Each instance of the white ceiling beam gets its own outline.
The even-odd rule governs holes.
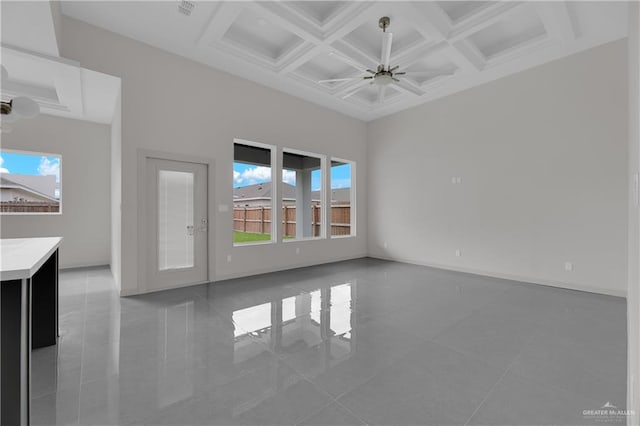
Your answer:
[[[343,37],[348,34],[377,13],[374,9],[375,2],[360,1],[349,1],[347,7],[342,9],[339,13],[327,20],[324,26],[325,38],[327,43],[331,43]]]
[[[426,92],[419,87],[408,80],[406,79],[400,79],[400,81],[398,82],[394,82],[394,86],[396,86],[409,93],[411,93],[418,96],[422,96]]]
[[[570,42],[576,39],[577,35],[569,10],[565,1],[557,1],[555,2],[536,2],[535,7],[538,14],[544,25],[546,31],[551,37],[564,42]]]
[[[443,51],[449,47],[448,43],[444,41],[436,44],[424,45],[420,46],[420,48],[408,50],[397,56],[392,58],[392,66],[399,66],[401,70],[409,66],[422,59],[427,58],[432,55]]]
[[[335,52],[336,57],[360,70],[364,71],[368,68],[375,69],[379,61],[379,57],[373,57],[358,49],[354,48],[351,44],[340,41],[331,46],[331,50]]]
[[[452,23],[447,14],[434,2],[429,1],[427,2],[416,2],[406,6],[409,13],[408,16],[412,22],[416,23],[423,33],[431,39],[436,40],[448,39],[452,29]]]
[[[39,81],[52,81],[51,89],[56,91],[55,99],[48,98],[40,99],[44,102],[58,103],[75,115],[82,116],[84,111],[81,75],[81,70],[78,62],[28,51],[10,46],[2,45],[1,51],[3,64],[9,72],[9,79],[14,75],[28,75],[32,78],[36,77]],[[35,89],[22,86],[29,92]],[[13,85],[14,90],[20,86]],[[19,95],[19,92],[14,92]]]
[[[463,40],[455,43],[451,44],[449,49],[447,49],[447,54],[454,63],[460,68],[466,71],[481,71],[485,65],[484,55],[473,45],[465,40]]]
[[[20,96],[25,96],[37,101],[43,101],[55,103],[59,102],[58,96],[56,90],[52,87],[38,86],[29,84],[25,84],[21,82],[8,80],[8,81],[3,82],[2,89],[2,95],[4,99],[7,95],[10,98]]]
[[[348,84],[342,87],[334,93],[335,96],[343,99],[351,96],[356,93],[360,90],[371,84],[371,80],[364,80],[365,79]]]
[[[264,18],[271,23],[277,25],[283,29],[292,33],[304,40],[317,44],[322,44],[324,40],[322,34],[313,28],[305,27],[304,22],[299,18],[287,10],[278,7],[278,3],[266,2],[246,2],[245,6]]]
[[[326,50],[323,46],[319,45],[315,45],[302,51],[297,55],[291,56],[287,59],[278,72],[280,74],[287,74],[295,70],[306,63]]]
[[[325,40],[325,44],[332,44],[336,41],[341,40],[349,34],[365,23],[373,20],[376,21],[381,17],[382,10],[380,4],[373,2],[353,2],[357,8],[349,9],[349,15],[342,16],[331,25],[327,32],[327,36]]]
[[[199,48],[208,48],[214,43],[220,40],[239,16],[243,9],[240,3],[224,2],[217,11],[214,12],[212,17],[196,44]]]
[[[486,68],[494,67],[527,55],[535,51],[550,45],[553,44],[554,39],[553,39],[547,34],[543,34],[527,41],[511,47],[489,58],[486,62]]]
[[[525,3],[519,2],[498,2],[495,6],[482,9],[479,13],[472,15],[472,17],[464,21],[464,24],[456,25],[449,38],[450,43],[455,43],[468,37],[479,31],[488,27],[502,20],[505,20],[520,7]]]

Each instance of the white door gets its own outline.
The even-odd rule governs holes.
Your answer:
[[[148,248],[147,257],[148,263],[147,290],[154,290],[191,284],[206,282],[208,278],[208,266],[207,237],[208,233],[207,206],[207,166],[203,164],[147,158],[147,224]]]

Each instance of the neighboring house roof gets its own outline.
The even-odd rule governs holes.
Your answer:
[[[270,182],[261,184],[257,184],[234,188],[233,193],[234,202],[240,202],[244,200],[271,199],[272,197],[272,183]],[[339,189],[333,189],[331,196],[332,201],[345,202],[350,202],[350,188],[341,188]],[[295,186],[286,183],[282,183],[283,199],[296,199]],[[320,198],[320,191],[314,191],[311,193],[312,199],[317,200]]]
[[[9,188],[21,190],[36,197],[44,199],[49,201],[58,202],[58,200],[54,198],[33,189],[27,186],[13,181],[7,178],[5,174],[4,176],[0,176],[0,188]]]
[[[350,202],[351,200],[351,188],[339,188],[335,189],[331,189],[331,200],[334,202]]]
[[[272,182],[266,182],[268,183],[257,184],[234,188],[233,195],[234,201],[239,201],[249,199],[268,199],[272,198]],[[283,198],[295,199],[295,187],[284,182],[282,186],[283,194]]]
[[[30,175],[14,173],[2,173],[2,178],[13,183],[29,189],[45,196],[55,198],[56,189],[59,188],[54,175]]]

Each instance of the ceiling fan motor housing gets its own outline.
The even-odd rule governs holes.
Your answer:
[[[390,23],[390,18],[386,16],[379,18],[379,27],[383,29],[383,31],[386,31],[386,28],[389,27]]]

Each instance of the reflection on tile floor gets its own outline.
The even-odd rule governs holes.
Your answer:
[[[32,352],[32,419],[34,424],[255,425],[463,425],[468,424],[533,425],[625,423],[625,418],[585,416],[585,410],[598,410],[607,402],[623,411],[626,399],[626,305],[623,299],[371,259],[361,259],[127,298],[118,298],[108,269],[74,270],[60,274],[60,343]]]

